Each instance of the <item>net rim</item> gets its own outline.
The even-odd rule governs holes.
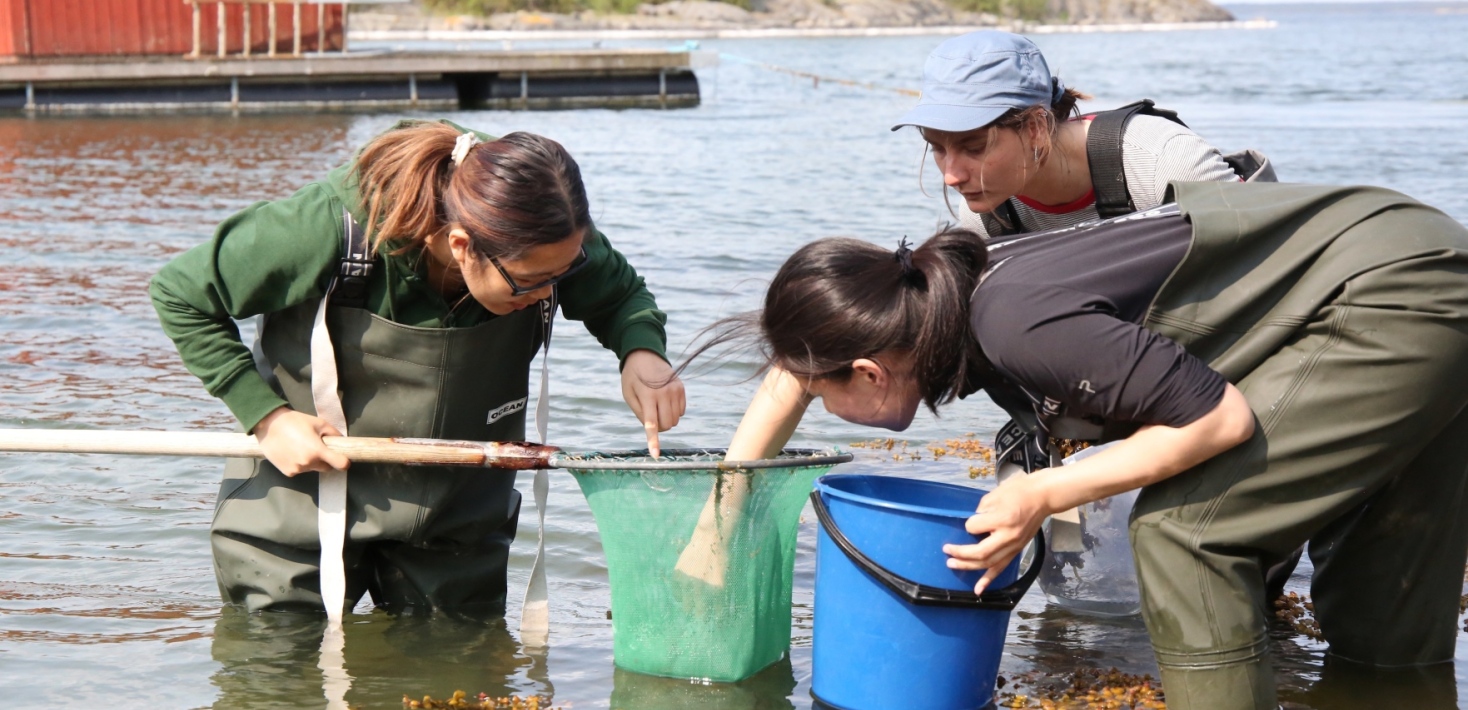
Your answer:
[[[805,468],[831,466],[852,461],[854,455],[834,449],[791,448],[783,450],[774,458],[739,461],[650,460],[642,461],[610,460],[610,457],[650,457],[647,449],[576,453],[558,453],[551,456],[549,461],[550,467],[576,471],[736,471],[779,468]],[[728,450],[721,448],[704,449],[663,449],[660,453],[663,459],[685,456],[706,455],[724,455]],[[579,458],[589,456],[599,457],[595,459]]]

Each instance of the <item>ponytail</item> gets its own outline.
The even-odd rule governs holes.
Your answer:
[[[358,155],[356,166],[360,193],[367,211],[366,232],[375,249],[381,249],[384,242],[402,240],[406,242],[399,251],[421,246],[428,237],[445,231],[440,209],[441,195],[451,169],[450,159],[459,131],[442,123],[418,122],[406,127],[388,131],[370,142]]]
[[[926,304],[919,306],[920,326],[913,341],[914,369],[926,405],[936,413],[937,405],[949,402],[965,391],[969,371],[982,357],[969,321],[970,300],[988,261],[987,246],[979,233],[966,229],[946,225],[913,252],[913,266],[921,273]]]
[[[514,259],[530,247],[556,243],[578,235],[584,237],[592,225],[588,202],[578,165],[558,142],[534,134],[518,132],[490,142],[459,141],[460,131],[439,122],[416,122],[377,137],[362,150],[355,163],[361,193],[368,215],[367,233],[376,250],[388,242],[401,243],[396,253],[422,247],[425,240],[456,227],[465,230],[479,254]]]
[[[1061,95],[1052,102],[1050,109],[1052,115],[1059,119],[1065,119],[1080,116],[1078,102],[1084,100],[1091,100],[1092,96],[1078,91],[1072,88],[1066,87]]]

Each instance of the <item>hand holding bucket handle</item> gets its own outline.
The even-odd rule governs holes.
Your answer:
[[[1041,570],[1045,554],[1045,543],[1042,531],[1034,537],[1035,549],[1029,568],[1012,585],[999,589],[990,589],[978,595],[966,590],[954,590],[924,585],[905,578],[885,568],[861,552],[836,526],[819,492],[814,490],[810,496],[817,517],[822,527],[839,549],[854,563],[889,589],[914,605],[947,606],[1006,611],[1012,610],[1037,579]]]

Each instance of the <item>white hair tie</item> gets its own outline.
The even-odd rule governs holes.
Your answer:
[[[471,131],[459,135],[456,140],[451,156],[454,166],[456,167],[460,166],[472,147],[481,142],[477,135]]]

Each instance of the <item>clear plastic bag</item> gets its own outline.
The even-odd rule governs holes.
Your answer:
[[[1041,588],[1049,602],[1078,613],[1098,616],[1119,617],[1140,614],[1140,594],[1128,529],[1130,513],[1139,493],[1137,489],[1080,506],[1074,510],[1052,516],[1046,524],[1049,544],[1044,568],[1039,579]],[[1068,465],[1107,448],[1103,445],[1085,449],[1064,460],[1063,464]]]

